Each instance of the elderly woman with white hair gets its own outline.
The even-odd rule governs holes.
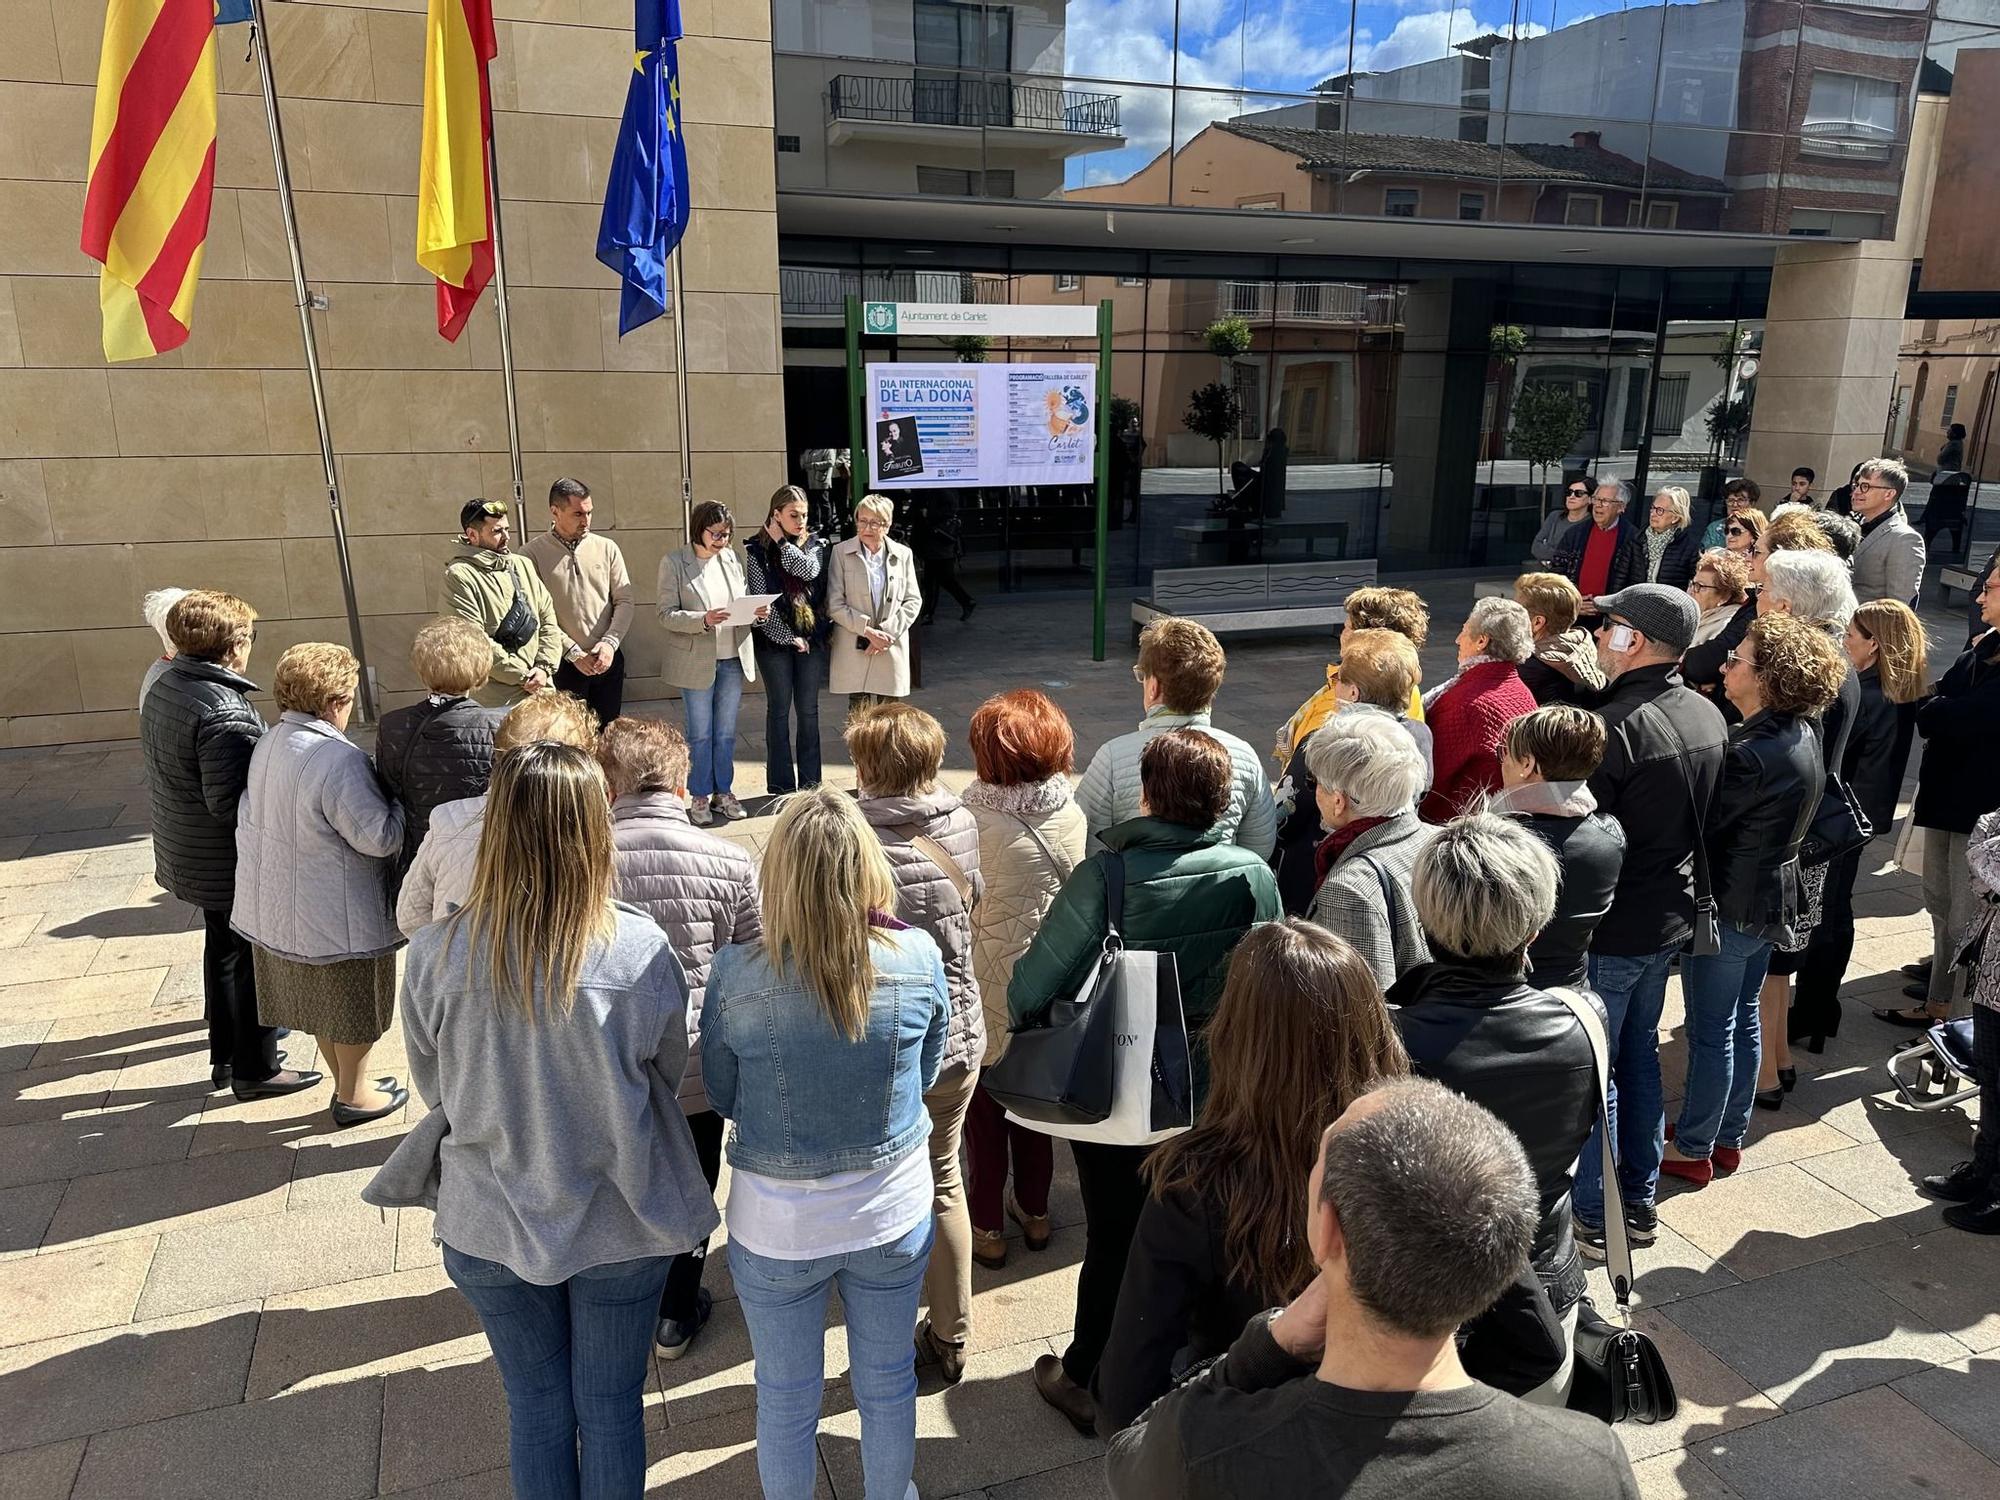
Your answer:
[[[1445,684],[1424,696],[1425,719],[1433,733],[1433,782],[1419,809],[1426,822],[1441,823],[1476,806],[1486,795],[1501,790],[1499,747],[1507,725],[1518,716],[1535,711],[1539,703],[1518,669],[1534,652],[1533,624],[1525,608],[1512,598],[1477,598],[1457,636],[1458,670]]]
[[[1792,998],[1792,978],[1822,917],[1829,863],[1800,861],[1799,872],[1801,913],[1789,937],[1780,937],[1773,945],[1759,995],[1760,1028],[1763,1039],[1756,1103],[1767,1110],[1780,1108],[1788,1079],[1795,1079],[1789,1044],[1788,1015]],[[1772,552],[1763,561],[1765,580],[1756,604],[1759,618],[1782,614],[1812,624],[1839,647],[1857,607],[1847,565],[1832,551],[1787,548]],[[1822,777],[1838,775],[1852,727],[1859,716],[1863,689],[1843,649],[1837,652],[1838,696],[1819,713],[1801,716],[1807,732],[1815,737]]]
[[[1306,764],[1314,779],[1321,823],[1327,834],[1315,853],[1321,880],[1310,907],[1309,919],[1345,939],[1361,955],[1384,990],[1404,972],[1430,956],[1409,892],[1411,874],[1435,831],[1419,820],[1413,804],[1425,785],[1427,766],[1414,740],[1394,716],[1366,705],[1350,705],[1315,732],[1305,747]]]
[[[142,614],[146,624],[155,630],[163,644],[163,654],[150,664],[142,680],[138,703],[143,707],[148,693],[168,668],[176,653],[172,638],[167,628],[167,617],[172,608],[190,591],[177,587],[167,587],[149,592],[142,601]]]
[[[1649,515],[1649,526],[1643,537],[1645,557],[1645,581],[1684,589],[1692,578],[1701,553],[1700,534],[1690,526],[1690,498],[1687,489],[1677,485],[1665,485],[1654,494]]]
[[[1570,1198],[1574,1167],[1596,1123],[1597,1081],[1592,1045],[1579,1018],[1561,998],[1532,986],[1525,977],[1527,947],[1554,916],[1560,867],[1544,841],[1509,817],[1481,811],[1454,820],[1438,832],[1416,861],[1413,884],[1415,912],[1429,938],[1432,958],[1401,976],[1387,996],[1415,1072],[1435,1079],[1492,1111],[1518,1135],[1535,1173],[1542,1215],[1530,1257],[1563,1328],[1565,1348],[1559,1374],[1526,1399],[1560,1405],[1566,1395],[1571,1365],[1569,1345],[1586,1279],[1572,1230]]]
[[[909,633],[923,604],[910,547],[889,538],[895,504],[884,496],[873,494],[862,497],[855,510],[856,536],[833,547],[829,558],[828,615],[835,628],[830,644],[830,692],[848,695],[851,717],[886,700],[908,697],[911,687]]]

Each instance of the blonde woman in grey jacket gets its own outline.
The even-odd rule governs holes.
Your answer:
[[[687,983],[688,1064],[678,1094],[704,1178],[712,1192],[718,1181],[724,1133],[723,1119],[711,1106],[702,1085],[699,1048],[702,1005],[713,955],[726,946],[762,941],[758,880],[750,855],[738,845],[692,826],[684,797],[689,763],[688,745],[678,731],[659,721],[622,716],[603,729],[596,752],[611,790],[616,899],[651,916],[671,942]],[[661,1298],[655,1344],[660,1357],[677,1360],[688,1351],[712,1312],[712,1295],[702,1287],[707,1242],[675,1259]]]
[[[252,944],[261,1024],[311,1033],[334,1077],[332,1119],[341,1128],[381,1118],[404,1106],[409,1093],[392,1079],[371,1079],[365,1072],[370,1049],[393,1022],[397,989],[395,952],[404,942],[390,911],[390,884],[405,832],[402,809],[384,791],[365,752],[344,736],[358,686],[359,665],[352,652],[330,643],[302,643],[283,653],[272,686],[282,716],[254,749],[236,823],[237,864],[232,926]]]
[[[845,739],[859,782],[861,812],[880,840],[896,885],[896,918],[930,935],[941,951],[949,992],[949,1023],[938,1076],[923,1098],[931,1121],[929,1149],[937,1230],[924,1286],[930,1316],[916,1332],[919,1356],[939,1365],[948,1383],[961,1377],[971,1325],[971,1229],[959,1164],[959,1147],[986,1040],[980,993],[973,969],[973,923],[984,892],[977,825],[958,797],[937,785],[947,739],[935,718],[905,703],[893,702],[867,710],[848,725]]]
[[[984,897],[973,913],[974,971],[985,1010],[986,1040],[982,1068],[996,1062],[1007,1048],[1007,990],[1016,963],[1029,947],[1063,884],[1084,857],[1088,827],[1068,780],[1074,756],[1074,732],[1059,708],[1039,691],[1021,690],[989,698],[972,716],[969,737],[977,775],[961,798],[977,824]],[[1052,1138],[1009,1121],[1000,1105],[976,1084],[965,1128],[972,1252],[979,1264],[996,1269],[1006,1261],[1005,1219],[1012,1218],[1021,1228],[1027,1250],[1044,1251],[1050,1242],[1049,1196],[1053,1171]],[[1011,1164],[1014,1192],[1006,1192]]]

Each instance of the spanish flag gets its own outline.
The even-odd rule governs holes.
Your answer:
[[[417,212],[417,260],[436,277],[439,334],[454,342],[494,273],[488,146],[492,129],[488,64],[498,54],[491,0],[428,0],[422,145]]]
[[[81,249],[101,264],[102,344],[108,361],[143,359],[178,347],[186,342],[211,208],[216,136],[215,24],[242,18],[227,0],[219,17],[215,0],[109,0],[95,100],[88,182],[82,220]]]

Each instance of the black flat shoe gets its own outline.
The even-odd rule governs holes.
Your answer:
[[[1959,1204],[1945,1210],[1943,1218],[1948,1225],[1972,1233],[1984,1235],[2000,1235],[2000,1199],[1981,1204]]]
[[[317,1071],[305,1070],[292,1073],[288,1078],[284,1069],[267,1080],[251,1083],[232,1081],[231,1087],[235,1097],[242,1103],[264,1098],[284,1096],[315,1087],[323,1080],[323,1074]]]
[[[1927,958],[1917,962],[1901,965],[1900,972],[1906,977],[1913,980],[1927,980],[1932,970],[1932,960]]]
[[[233,1067],[227,1063],[215,1065],[211,1070],[211,1080],[212,1088],[218,1091],[230,1085],[233,1077]]]
[[[1780,1091],[1784,1094],[1788,1094],[1794,1091],[1797,1081],[1797,1073],[1795,1067],[1784,1067],[1777,1070]]]
[[[1802,1039],[1802,1044],[1811,1055],[1823,1055],[1828,1037],[1823,1035],[1812,1035]]]
[[[1757,1108],[1774,1111],[1782,1108],[1785,1090],[1781,1085],[1772,1089],[1756,1091],[1753,1097]]]
[[[1985,1201],[1989,1196],[1989,1183],[1988,1174],[1978,1169],[1974,1162],[1968,1160],[1958,1164],[1948,1172],[1928,1175],[1921,1179],[1920,1188],[1927,1196],[1953,1203],[1977,1203]]]
[[[1931,1016],[1926,1008],[1919,1006],[1888,1009],[1875,1009],[1871,1012],[1876,1019],[1885,1023],[1905,1028],[1922,1030],[1938,1023],[1941,1018]]]
[[[1928,1000],[1929,984],[1927,979],[1908,984],[1903,987],[1902,993],[1908,998],[1915,1001],[1922,1002]]]
[[[390,1084],[386,1103],[372,1109],[357,1109],[335,1099],[330,1106],[336,1128],[348,1128],[384,1118],[402,1108],[409,1101],[408,1091],[398,1084]]]

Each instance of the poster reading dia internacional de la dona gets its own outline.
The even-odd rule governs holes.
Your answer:
[[[884,489],[1093,483],[1095,475],[1095,367],[1087,364],[995,364],[880,364],[867,366],[868,422],[871,486]]]

